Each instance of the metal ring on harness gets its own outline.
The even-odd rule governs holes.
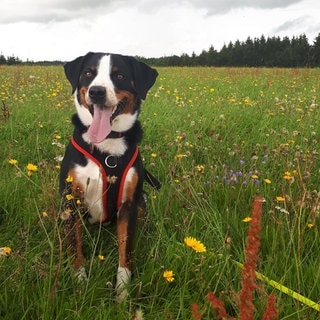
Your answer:
[[[105,163],[107,167],[112,169],[117,167],[117,161],[116,157],[115,157],[111,155],[107,156],[105,159]]]

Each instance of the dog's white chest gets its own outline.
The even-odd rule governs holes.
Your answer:
[[[89,222],[92,223],[99,222],[103,217],[103,182],[102,177],[101,170],[92,160],[88,159],[88,162],[86,166],[82,166],[78,165],[75,168],[76,177],[78,182],[82,185],[83,191],[83,200],[88,208],[90,215]]]

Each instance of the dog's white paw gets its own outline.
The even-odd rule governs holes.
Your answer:
[[[116,289],[116,298],[115,300],[117,304],[119,304],[125,300],[128,295],[128,292],[126,288],[121,288],[121,290],[118,289],[120,288]]]
[[[79,283],[86,282],[88,281],[88,277],[85,269],[83,266],[79,268],[79,269],[75,271],[74,275],[76,279],[76,281]]]
[[[131,278],[131,272],[129,269],[121,267],[118,268],[116,287],[116,295],[117,293],[116,302],[119,303],[120,303],[127,297],[128,293],[126,286],[130,280]]]

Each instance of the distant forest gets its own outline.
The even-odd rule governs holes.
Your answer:
[[[136,57],[140,60],[154,66],[223,66],[246,67],[320,67],[320,32],[314,40],[312,45],[310,44],[305,34],[290,39],[289,37],[271,37],[265,38],[263,35],[259,38],[251,39],[249,36],[246,41],[240,41],[230,42],[222,47],[220,51],[216,50],[213,45],[207,50],[203,50],[198,56],[193,52],[191,56],[185,53],[179,55],[166,56],[158,58],[154,58]],[[6,58],[1,53],[0,58],[0,65],[32,64],[49,65],[62,64],[62,61],[21,61],[18,57],[12,56]]]

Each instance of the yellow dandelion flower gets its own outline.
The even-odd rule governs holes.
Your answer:
[[[186,237],[184,240],[184,242],[187,246],[191,248],[198,253],[201,253],[206,252],[206,248],[203,243],[202,243],[198,240],[192,237]]]
[[[281,196],[277,196],[276,199],[278,202],[284,202],[285,200],[285,198]]]
[[[0,255],[9,256],[12,252],[11,248],[9,247],[3,247],[1,248],[0,249]]]
[[[38,170],[38,166],[31,163],[28,163],[27,167],[26,167],[29,173],[30,172],[34,172]]]
[[[7,162],[9,162],[9,164],[15,165],[19,162],[15,159],[11,159]]]
[[[171,270],[167,270],[163,272],[163,276],[167,282],[173,282],[174,280],[174,276],[175,276],[173,271]]]
[[[255,174],[254,173],[251,177],[251,178],[256,180],[259,179],[259,176]]]
[[[271,180],[266,178],[265,180],[264,178],[264,182],[267,184],[271,184]]]
[[[314,224],[310,223],[309,224],[308,222],[307,227],[310,229],[314,227]]]
[[[151,157],[154,158],[158,157],[157,156],[157,153],[151,153]]]
[[[247,217],[242,220],[242,221],[246,223],[248,223],[252,221],[252,218],[251,217]]]
[[[67,200],[71,200],[75,198],[74,197],[72,194],[67,194],[66,197]]]
[[[67,183],[71,183],[73,181],[73,177],[69,176],[65,179]]]
[[[105,256],[101,255],[98,255],[98,259],[101,261],[104,261],[105,260]]]

